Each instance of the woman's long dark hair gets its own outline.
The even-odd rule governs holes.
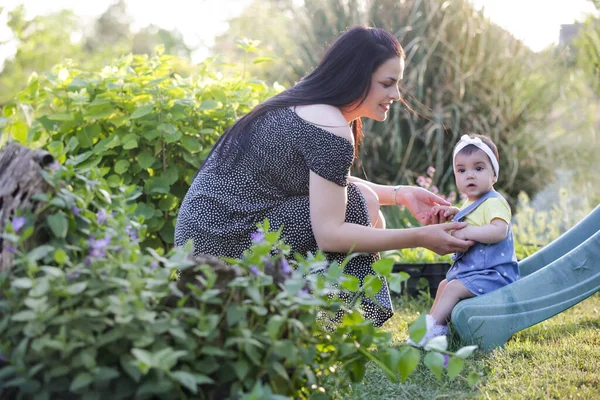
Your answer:
[[[319,65],[308,75],[292,87],[258,105],[254,109],[234,123],[219,139],[207,157],[207,161],[216,150],[217,155],[227,157],[233,155],[237,157],[248,149],[250,135],[244,134],[247,127],[258,117],[269,111],[277,108],[316,104],[325,104],[338,107],[347,107],[360,99],[359,105],[363,103],[369,93],[372,75],[378,67],[393,57],[405,57],[404,51],[396,38],[384,29],[355,26],[344,32],[325,53]],[[350,124],[355,140],[355,154],[358,155],[358,147],[363,138],[362,121],[359,117]]]

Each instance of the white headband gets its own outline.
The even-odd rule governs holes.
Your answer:
[[[488,156],[491,162],[495,172],[497,179],[499,176],[499,166],[498,161],[490,147],[483,142],[480,138],[472,138],[467,135],[463,135],[458,143],[455,148],[453,154],[453,166],[455,163],[455,159],[457,154],[464,148],[469,145],[473,145],[485,152]]]

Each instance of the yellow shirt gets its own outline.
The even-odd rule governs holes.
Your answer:
[[[500,218],[510,224],[511,218],[511,212],[509,204],[503,198],[493,197],[486,200],[473,211],[465,217],[464,221],[469,225],[474,226],[483,226],[491,223],[494,218]],[[474,202],[467,200],[461,209],[468,207],[468,206]]]

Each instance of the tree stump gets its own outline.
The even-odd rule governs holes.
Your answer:
[[[12,219],[18,209],[36,212],[39,207],[38,201],[31,199],[34,195],[48,192],[51,188],[44,180],[41,174],[41,170],[57,162],[49,152],[38,149],[31,149],[13,142],[9,142],[0,151],[0,233],[4,232],[4,228]],[[0,237],[0,273],[10,268],[13,261],[13,254],[8,243]]]

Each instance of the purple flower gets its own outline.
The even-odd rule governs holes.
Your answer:
[[[7,360],[1,353],[0,356],[0,362],[6,362]]]
[[[434,167],[430,166],[429,166],[426,171],[427,175],[431,177],[435,174],[436,169]]]
[[[80,274],[79,272],[74,272],[66,275],[66,279],[69,280],[71,280],[79,278]]]
[[[298,294],[300,296],[308,295],[309,293],[307,289],[303,289],[299,291]]]
[[[263,241],[264,239],[264,235],[262,232],[258,231],[251,233],[251,239],[254,243],[258,243]]]
[[[91,236],[89,240],[91,247],[89,253],[89,258],[100,258],[106,255],[106,247],[110,244],[111,238],[108,236],[103,239],[95,240],[94,236]],[[87,264],[87,259],[86,262]]]
[[[108,216],[105,209],[100,209],[96,215],[98,220],[98,223],[103,224],[105,224]]]
[[[15,233],[19,233],[18,232],[26,223],[26,218],[24,217],[17,217],[12,219],[12,227]]]
[[[291,274],[293,270],[292,269],[287,260],[288,259],[283,258],[281,264],[281,268],[283,273],[288,275]]]
[[[257,276],[261,273],[260,272],[259,270],[256,266],[252,266],[249,270],[251,273]]]
[[[131,241],[137,242],[139,239],[137,231],[130,225],[129,224],[126,228],[126,231],[129,236]]]
[[[75,216],[79,216],[80,215],[80,211],[77,207],[73,207],[71,210],[72,212]]]
[[[446,368],[448,364],[450,357],[449,355],[445,354],[443,354],[444,359],[443,368]]]
[[[426,181],[424,176],[419,176],[416,181],[416,182],[419,186],[424,187]]]
[[[150,264],[150,268],[153,270],[159,267],[159,265],[157,261],[156,260],[152,260]]]
[[[12,247],[7,245],[6,248],[7,251],[11,253],[16,254],[17,252],[17,250],[16,249]]]
[[[439,190],[437,186],[432,186],[431,189],[432,192],[436,194],[439,193]]]

